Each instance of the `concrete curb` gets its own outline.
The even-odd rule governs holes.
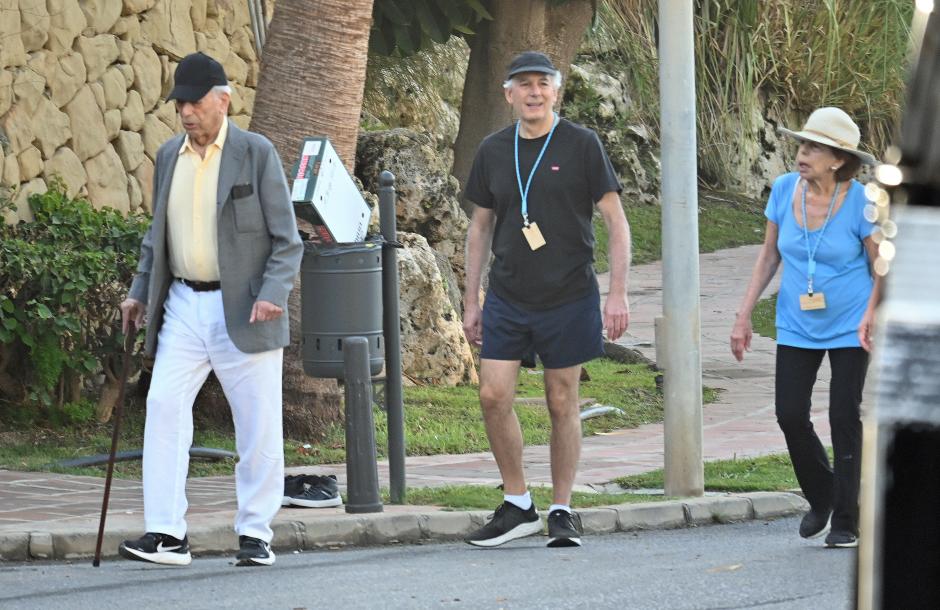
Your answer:
[[[490,511],[422,511],[420,506],[414,512],[326,515],[312,516],[308,519],[279,519],[274,522],[274,549],[280,553],[342,547],[453,540],[461,539],[484,522]],[[592,535],[641,530],[671,529],[757,519],[771,519],[803,513],[809,508],[807,502],[797,495],[785,492],[754,492],[583,509],[578,511],[582,518],[585,534]],[[97,536],[97,524],[82,524],[66,531],[0,532],[0,561],[65,560],[92,558]],[[189,532],[193,553],[197,555],[228,554],[237,550],[237,539],[227,519],[225,524],[192,526]],[[139,536],[141,532],[121,528],[105,532],[102,556],[115,557],[121,540]]]

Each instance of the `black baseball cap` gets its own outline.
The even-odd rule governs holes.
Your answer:
[[[194,102],[203,98],[212,87],[229,85],[222,65],[216,60],[201,52],[197,52],[184,57],[177,66],[174,76],[174,86],[167,99],[188,102]]]
[[[558,70],[552,63],[548,56],[542,53],[534,51],[525,51],[515,56],[509,65],[507,79],[511,79],[514,76],[521,73],[534,72],[549,74],[554,75]]]

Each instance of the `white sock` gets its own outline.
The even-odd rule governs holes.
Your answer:
[[[513,504],[522,510],[529,510],[533,503],[529,491],[526,491],[526,493],[521,495],[516,495],[504,494],[504,500]]]
[[[572,512],[569,505],[553,504],[549,507],[549,513],[550,513],[556,510],[562,510],[570,514]]]

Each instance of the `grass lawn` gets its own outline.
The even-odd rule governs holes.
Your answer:
[[[720,249],[762,242],[766,220],[763,214],[763,203],[736,195],[701,191],[699,195],[699,240],[700,252],[710,252]],[[631,227],[633,264],[646,263],[661,259],[661,207],[653,205],[630,205],[625,202],[624,209]],[[608,236],[604,221],[597,215],[594,222],[596,238],[595,255],[597,272],[608,271],[607,251]]]
[[[704,483],[706,491],[744,492],[755,491],[782,491],[799,488],[788,454],[784,453],[755,458],[744,458],[706,462],[704,468]],[[660,489],[664,487],[663,470],[658,470],[648,473],[619,478],[614,481],[627,489]]]
[[[485,452],[488,448],[475,386],[443,387],[404,387],[406,444],[408,455]],[[581,383],[581,396],[594,399],[601,404],[619,407],[624,414],[610,414],[586,420],[583,425],[584,435],[588,435],[662,420],[663,399],[655,388],[655,373],[643,365],[627,365],[608,359],[598,359],[585,365],[591,380]],[[87,425],[79,428],[7,432],[0,436],[0,468],[19,470],[45,470],[97,476],[103,475],[105,467],[67,468],[49,465],[60,460],[109,452],[110,425]],[[330,430],[323,441],[310,445],[289,439],[285,440],[285,458],[287,466],[310,465],[345,461],[345,432],[338,424]],[[544,405],[519,404],[516,411],[522,425],[526,444],[548,444],[550,431],[550,420]],[[142,447],[143,417],[142,407],[127,405],[119,451]],[[544,392],[542,370],[524,368],[519,375],[518,395],[522,397],[541,397]],[[214,461],[192,460],[190,472],[192,476],[232,474],[235,460]],[[229,434],[197,429],[194,442],[196,446],[234,450],[234,440]],[[380,458],[385,456],[387,445],[387,420],[384,412],[376,408],[374,414],[376,425],[376,443]],[[115,464],[116,476],[130,478],[140,477],[140,461],[129,461]],[[706,401],[714,399],[715,391],[707,390],[704,396]]]

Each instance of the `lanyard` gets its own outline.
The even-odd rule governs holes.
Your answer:
[[[819,246],[822,241],[836,201],[841,183],[837,182],[829,205],[824,223],[820,231],[818,238],[812,248],[810,248],[806,207],[806,193],[809,185],[805,183],[801,195],[801,205],[803,220],[803,229],[808,259],[808,268],[807,272],[808,282],[808,295],[813,296],[813,279],[816,268],[815,256]]]
[[[553,124],[550,130],[539,154],[530,172],[524,190],[523,188],[519,164],[519,133],[521,121],[517,121],[514,143],[515,169],[519,190],[521,197],[521,211],[523,218],[524,224],[527,228],[529,224],[527,209],[527,197],[532,180],[536,170],[548,146],[559,120],[558,116],[555,115]]]

